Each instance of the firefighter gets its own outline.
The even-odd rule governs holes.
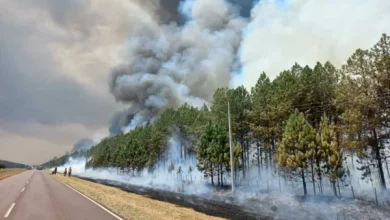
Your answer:
[[[65,177],[67,174],[67,168],[65,168],[64,175]]]
[[[72,168],[70,166],[69,169],[68,176],[70,177],[71,176]]]

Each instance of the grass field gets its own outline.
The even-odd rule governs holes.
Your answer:
[[[151,199],[140,195],[129,193],[114,187],[111,187],[73,177],[66,177],[56,174],[55,178],[71,186],[80,192],[106,207],[117,214],[126,219],[138,219],[149,220],[164,219],[169,220],[180,219],[191,219],[195,220],[210,219],[223,219],[197,212],[192,209],[177,206],[173,204]]]
[[[4,179],[9,177],[20,173],[25,171],[25,169],[0,169],[0,180]]]

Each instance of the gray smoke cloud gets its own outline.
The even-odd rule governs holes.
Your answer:
[[[127,132],[137,126],[152,122],[161,110],[171,107],[178,107],[186,102],[195,106],[200,106],[210,101],[216,88],[228,86],[231,80],[231,73],[237,69],[237,52],[240,46],[241,38],[241,30],[246,26],[246,20],[240,16],[237,8],[223,0],[210,1],[206,0],[188,0],[180,3],[180,12],[186,19],[185,24],[181,26],[176,23],[161,25],[154,21],[144,22],[142,26],[138,26],[126,44],[128,61],[112,69],[109,87],[116,101],[131,105],[128,111],[117,113],[112,120],[110,131],[113,135],[118,131]]]
[[[73,148],[72,151],[73,152],[77,152],[86,151],[92,148],[96,143],[96,142],[91,139],[88,138],[84,138],[80,140],[75,143]]]

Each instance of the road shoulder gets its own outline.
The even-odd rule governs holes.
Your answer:
[[[222,219],[220,218],[214,217],[201,213],[189,208],[179,207],[173,204],[151,199],[140,195],[129,193],[114,187],[107,186],[73,177],[65,177],[60,174],[58,174],[53,177],[70,186],[86,196],[107,208],[120,216],[122,216],[126,219],[167,219]]]
[[[21,173],[27,170],[25,169],[21,169],[15,168],[17,169],[0,169],[0,180],[6,179],[7,178]]]

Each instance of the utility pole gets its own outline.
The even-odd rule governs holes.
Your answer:
[[[231,182],[232,186],[231,188],[233,195],[235,191],[234,173],[234,168],[233,151],[232,143],[231,128],[230,111],[230,104],[228,101],[228,115],[229,133],[229,137],[230,155],[231,173]]]

